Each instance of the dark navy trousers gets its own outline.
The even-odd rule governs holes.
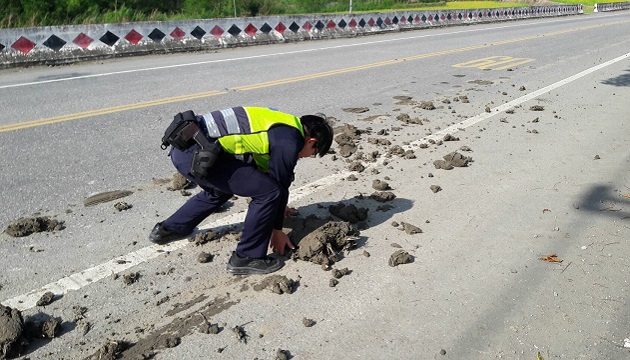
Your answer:
[[[201,178],[194,177],[190,174],[193,152],[199,145],[195,145],[184,151],[171,149],[171,159],[178,171],[189,180],[199,185],[204,190],[189,199],[185,204],[161,224],[167,230],[185,234],[192,232],[195,227],[234,195],[252,198],[244,223],[241,238],[237,246],[236,252],[240,257],[261,258],[266,256],[281,196],[280,185],[273,177],[259,170],[254,166],[239,160],[228,154],[222,154],[216,162],[208,176]]]

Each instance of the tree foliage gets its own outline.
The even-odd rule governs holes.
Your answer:
[[[307,0],[0,0],[3,4],[0,8],[0,28],[60,25],[142,21],[196,19],[248,16],[257,16],[287,14],[338,12],[347,12],[349,1]],[[418,6],[417,0],[353,0],[353,8],[357,11],[366,11],[401,8]],[[423,2],[436,2],[440,0],[423,0]]]

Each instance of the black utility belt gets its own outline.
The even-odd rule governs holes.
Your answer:
[[[166,149],[169,145],[179,150],[183,151],[188,149],[195,144],[199,144],[199,149],[194,150],[190,171],[193,176],[198,177],[203,177],[209,174],[212,168],[223,149],[217,139],[209,139],[200,128],[195,115],[193,111],[190,110],[176,115],[173,121],[166,130],[162,139],[162,149]]]

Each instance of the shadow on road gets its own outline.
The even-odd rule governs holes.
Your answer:
[[[611,78],[602,81],[603,84],[616,86],[621,87],[630,87],[630,70],[625,70],[627,73]]]
[[[609,216],[618,219],[630,219],[630,213],[626,207],[630,204],[630,198],[625,196],[626,195],[618,191],[615,191],[611,185],[593,185],[585,194],[582,201],[579,205],[579,209],[589,211],[597,214]],[[627,195],[630,196],[630,190],[629,190]]]

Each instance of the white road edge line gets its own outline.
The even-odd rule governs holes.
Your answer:
[[[23,311],[34,307],[43,294],[50,291],[57,296],[65,294],[73,290],[78,290],[88,285],[157,257],[161,254],[183,248],[189,244],[189,240],[181,240],[165,245],[152,245],[85,270],[65,277],[57,281],[47,284],[40,288],[4,301],[3,305]],[[431,139],[438,140],[447,134],[455,133],[532,99],[579,79],[594,72],[630,57],[630,52],[588,69],[528,94],[491,109],[489,113],[485,112],[475,116],[411,143],[416,146]],[[305,185],[291,191],[290,202],[294,202],[312,194],[320,189],[336,184],[352,172],[346,171],[341,171]],[[199,228],[202,230],[232,225],[243,221],[245,217],[245,210],[228,216]],[[372,166],[376,166],[381,162],[378,162]]]
[[[198,62],[180,64],[156,67],[136,69],[106,73],[79,76],[63,78],[0,86],[0,89],[28,86],[91,78],[101,77],[147,71],[151,71],[175,68],[209,64],[253,59],[277,56],[296,54],[309,52],[329,50],[342,48],[376,44],[380,43],[409,40],[430,37],[442,36],[456,34],[493,30],[532,25],[530,22],[523,24],[515,24],[478,29],[470,29],[434,34],[425,34],[416,36],[404,37],[393,39],[369,41],[360,43],[334,46],[300,50],[259,55]],[[564,22],[578,20],[576,21],[587,19],[569,18],[567,19],[556,19],[545,22],[547,23]],[[599,16],[600,18],[616,16],[617,14]]]

